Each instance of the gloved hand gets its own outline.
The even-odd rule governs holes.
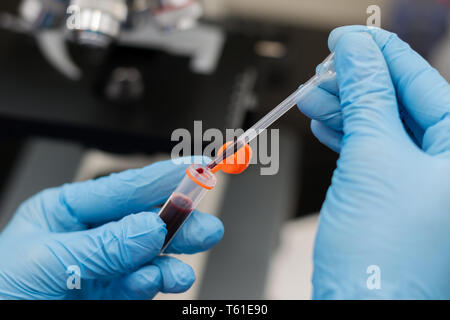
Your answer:
[[[317,138],[331,148],[341,153],[321,213],[314,254],[313,297],[317,299],[354,298],[431,299],[450,299],[450,85],[428,63],[395,35],[380,29],[353,26],[334,29],[329,38],[329,49],[335,52],[338,92],[323,88],[317,89],[311,97],[298,105],[302,111],[313,118],[312,129]],[[400,106],[405,109],[410,117],[407,121],[408,133],[399,115]]]
[[[186,165],[176,165],[169,161],[155,164],[142,169],[132,170],[87,182],[70,184],[41,192],[21,205],[13,219],[0,236],[0,298],[7,299],[150,299],[158,292],[171,293],[182,292],[190,288],[195,279],[192,268],[174,257],[159,256],[167,231],[163,222],[157,215],[158,210],[155,206],[162,204],[170,195],[185,174]],[[210,249],[223,237],[223,226],[217,218],[195,211],[180,230],[167,249],[166,253],[194,253]],[[75,289],[78,274],[81,280],[81,289]],[[202,158],[193,158],[198,163]]]

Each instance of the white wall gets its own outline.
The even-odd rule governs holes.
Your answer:
[[[366,10],[369,5],[375,4],[380,6],[382,10],[382,22],[383,20],[383,15],[387,18],[389,9],[390,0],[202,0],[208,17],[218,17],[226,15],[233,15],[284,22],[290,24],[296,24],[327,28],[340,25],[353,24],[366,24],[367,15]]]

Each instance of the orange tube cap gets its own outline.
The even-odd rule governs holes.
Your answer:
[[[239,174],[246,170],[249,165],[250,160],[252,157],[252,151],[251,147],[247,143],[236,152],[232,155],[231,155],[224,160],[211,170],[215,173],[221,170],[222,171],[229,174]],[[218,155],[222,154],[227,147],[233,142],[229,141],[222,146],[218,151]]]

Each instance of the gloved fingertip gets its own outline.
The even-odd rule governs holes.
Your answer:
[[[215,246],[218,242],[222,240],[224,233],[224,226],[222,222],[218,218],[214,217],[213,217],[211,225],[211,229],[216,231],[208,236],[203,240],[203,250],[208,250]]]
[[[153,230],[152,234],[154,234],[154,236],[158,243],[157,248],[161,248],[165,240],[165,238],[167,234],[167,230],[165,222],[155,213],[153,212],[143,212],[142,215],[146,217],[145,221],[147,222],[147,229],[149,230]]]
[[[330,85],[323,89],[321,85],[320,87],[312,88],[307,95],[298,101],[298,107],[301,112],[309,118],[321,121],[334,130],[342,130],[342,118],[340,101],[336,94],[329,92],[333,90]],[[336,91],[338,91],[336,83]]]
[[[310,125],[311,130],[313,134],[314,134],[320,130],[321,126],[320,127],[320,122],[316,120],[312,119]]]
[[[137,262],[137,264],[146,263],[144,259],[158,255],[164,243],[167,232],[166,226],[165,224],[158,215],[152,212],[143,212],[138,214],[127,216],[123,220],[126,237],[125,244],[129,250],[130,254]]]
[[[139,270],[129,275],[126,279],[125,284],[127,291],[133,292],[133,296],[139,299],[150,299],[156,295],[162,288],[163,284],[163,278],[160,270],[157,266],[149,265],[151,266],[146,266]]]
[[[345,100],[345,96],[342,91],[348,83],[357,83],[362,86],[367,84],[357,81],[368,79],[369,76],[380,82],[381,75],[386,86],[392,86],[392,82],[390,78],[386,62],[380,49],[372,37],[365,32],[351,32],[343,34],[335,47],[335,64],[339,87],[339,92],[340,98]]]
[[[138,232],[144,230],[153,231],[160,236],[164,236],[167,231],[165,222],[159,217],[157,213],[150,211],[146,211],[148,212],[143,212],[136,214],[128,216],[132,219],[132,222]]]
[[[316,120],[311,120],[311,130],[315,137],[323,144],[329,148],[337,153],[340,153],[342,146],[342,141],[343,137],[342,133],[336,131],[328,127],[321,122]]]
[[[201,227],[196,232],[192,229],[193,233],[197,234],[196,241],[198,244],[198,248],[195,252],[201,251],[205,251],[210,249],[214,246],[223,238],[224,232],[224,226],[221,220],[214,216],[204,213],[199,212],[197,216],[193,216],[199,220],[202,220],[197,224]]]
[[[224,226],[220,219],[212,215],[196,211],[193,212],[193,213],[180,231],[175,237],[167,249],[167,253],[187,254],[191,254],[209,250],[219,242],[223,238],[224,230]]]
[[[187,291],[193,284],[196,278],[192,267],[175,258],[166,256],[162,256],[155,259],[152,263],[159,267],[162,275],[163,281],[161,292],[166,293],[179,293]]]
[[[161,291],[163,283],[162,275],[160,270],[157,266],[151,265],[147,265],[121,278],[117,278],[111,281],[110,284],[103,288],[103,298],[107,299],[122,300],[148,300],[152,298]]]
[[[141,287],[147,286],[148,287],[150,283],[150,285],[157,288],[161,288],[162,284],[162,276],[161,272],[158,267],[154,266],[147,266],[136,272],[141,277],[140,281]]]
[[[354,25],[350,26],[347,26],[339,27],[333,30],[330,34],[328,40],[328,46],[330,51],[334,53],[337,44],[343,35],[350,32],[367,32],[368,28],[367,26],[359,25]]]
[[[431,155],[437,155],[450,152],[450,112],[448,112],[434,125],[429,127],[425,132],[422,143],[422,147],[424,151]]]
[[[337,56],[340,55],[341,59],[343,55],[346,56],[353,52],[357,52],[356,54],[360,55],[365,52],[364,49],[373,47],[379,50],[379,48],[376,44],[372,37],[366,32],[349,32],[342,35],[339,40],[335,46],[335,52]],[[339,61],[339,56],[335,58]],[[365,58],[360,56],[360,59]],[[380,52],[380,58],[382,55]],[[338,61],[335,62],[338,64]]]

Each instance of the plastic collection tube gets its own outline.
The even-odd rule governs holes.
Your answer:
[[[163,252],[170,242],[207,192],[209,190],[214,188],[217,180],[214,174],[203,166],[198,164],[194,164],[187,168],[185,177],[162,208],[159,213],[160,218],[164,221],[168,232],[162,250]]]
[[[166,249],[170,242],[208,191],[214,188],[217,180],[215,174],[219,169],[229,173],[237,174],[243,172],[248,165],[251,155],[251,149],[248,144],[251,141],[260,133],[267,128],[299,102],[303,98],[314,88],[327,81],[335,79],[336,75],[334,64],[334,55],[332,52],[317,69],[315,75],[259,121],[234,141],[228,143],[224,145],[216,158],[206,166],[195,164],[190,166],[186,171],[186,175],[180,184],[162,208],[159,213],[160,218],[165,222],[168,231],[162,251]],[[246,163],[239,163],[238,159],[242,161],[243,158]],[[228,160],[233,157],[232,161]]]

